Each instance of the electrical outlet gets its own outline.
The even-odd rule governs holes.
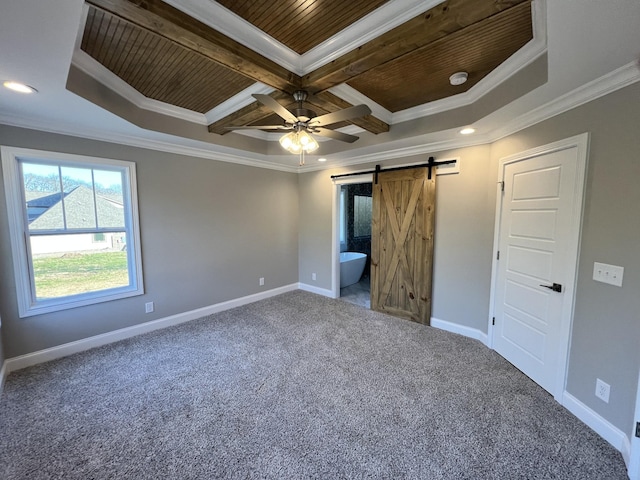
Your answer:
[[[264,277],[260,277],[259,280],[259,284],[260,286],[264,286],[265,282],[265,281]]]
[[[312,273],[312,280],[314,281],[318,280],[317,279],[316,273]]]
[[[595,395],[606,403],[610,402],[609,401],[610,389],[610,385],[597,378],[596,385]]]
[[[594,262],[593,279],[597,281],[621,287],[623,278],[624,268],[619,266],[612,265],[596,262]]]
[[[150,313],[154,312],[154,302],[149,302],[145,303],[145,313]]]

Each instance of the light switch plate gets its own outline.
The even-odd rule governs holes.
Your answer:
[[[594,263],[593,279],[597,281],[621,287],[622,286],[624,267],[595,262]]]

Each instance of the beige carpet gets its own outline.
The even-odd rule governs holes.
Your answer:
[[[501,357],[474,340],[379,314],[348,303],[298,291],[13,373],[8,378],[0,404],[0,479],[15,479],[299,479],[303,478],[468,479],[626,479],[625,467],[620,454]]]

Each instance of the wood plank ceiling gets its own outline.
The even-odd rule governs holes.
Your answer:
[[[389,0],[277,0],[217,0],[220,4],[266,33],[297,53],[302,54],[323,42],[384,4]]]
[[[301,77],[275,63],[160,0],[86,0],[90,6],[81,45],[83,51],[146,97],[200,113],[208,112],[232,96],[258,81],[277,89],[270,95],[287,108],[295,106],[290,94],[299,89],[307,90],[311,95],[307,106],[321,114],[352,106],[327,90],[344,82],[393,113],[466,91],[532,39],[531,0],[448,0],[308,74]],[[299,54],[305,53],[384,4],[389,0],[281,0],[217,0],[220,4],[265,32]],[[227,133],[225,127],[258,124],[283,123],[257,101],[208,126],[210,131],[219,134]],[[374,133],[388,131],[390,126],[371,115],[350,122]],[[468,71],[469,81],[462,86],[450,86],[449,76],[458,71]]]

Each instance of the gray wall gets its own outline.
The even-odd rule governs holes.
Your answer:
[[[640,358],[640,222],[640,189],[637,185],[640,178],[640,82],[636,84],[563,114],[497,142],[492,146],[492,157],[497,173],[497,162],[501,157],[585,132],[590,132],[590,147],[574,321],[571,342],[567,391],[627,434],[631,433]],[[592,281],[593,262],[600,262],[623,266],[625,270],[622,288]],[[610,402],[606,404],[594,396],[597,377],[611,385]]]
[[[631,432],[640,358],[640,256],[637,249],[640,245],[640,189],[636,185],[640,176],[640,137],[637,128],[640,123],[640,82],[489,145],[444,152],[433,152],[436,158],[461,157],[460,175],[439,176],[437,183],[436,228],[434,259],[433,317],[487,332],[498,160],[505,156],[589,131],[591,136],[575,313],[571,342],[567,391],[629,436]],[[332,185],[330,175],[369,168],[373,165],[362,165],[354,168],[305,173],[299,177],[300,195],[299,269],[301,282],[327,289],[331,289],[331,207]],[[619,288],[595,282],[591,279],[594,261],[624,266],[624,287]],[[611,385],[610,402],[606,404],[594,396],[596,377]],[[382,166],[426,160],[414,157],[380,162]],[[311,272],[317,272],[317,282],[311,280]]]
[[[95,335],[298,282],[297,247],[298,237],[297,178],[294,174],[115,145],[15,128],[0,126],[0,144],[136,161],[138,188],[145,295],[23,319],[18,318],[11,253],[9,242],[4,184],[0,181],[0,314],[7,358],[28,353]],[[155,301],[155,313],[144,314],[144,302]],[[259,287],[258,277],[265,277],[265,287]]]

